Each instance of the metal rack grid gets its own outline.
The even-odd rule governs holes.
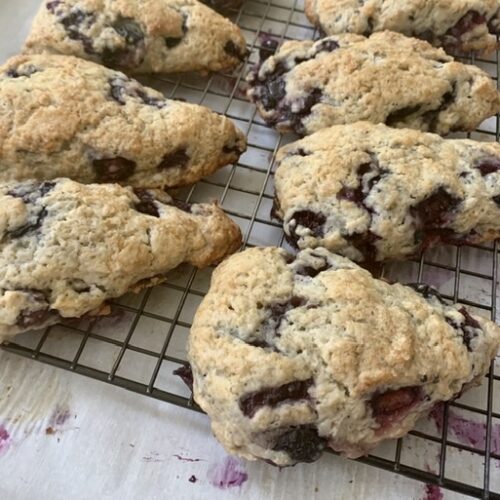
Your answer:
[[[208,289],[211,269],[197,270],[188,266],[182,266],[170,274],[166,283],[136,295],[128,295],[113,303],[111,316],[91,320],[73,321],[16,337],[15,342],[2,346],[5,350],[28,357],[174,404],[199,411],[186,387],[171,373],[186,360],[185,346],[194,311]],[[247,135],[249,147],[238,164],[224,168],[208,179],[174,194],[185,201],[197,202],[217,199],[229,215],[240,224],[244,235],[244,246],[265,245],[286,245],[280,225],[269,218],[273,192],[273,159],[278,148],[295,137],[280,135],[266,127],[244,95],[244,77],[250,65],[256,62],[262,41],[270,35],[280,42],[286,39],[311,39],[318,35],[306,20],[301,0],[251,0],[231,16],[246,36],[250,53],[248,61],[234,74],[199,76],[188,75],[145,79],[146,83],[164,92],[166,96],[206,105],[232,118]],[[385,444],[361,461],[425,482],[481,498],[500,498],[500,359],[493,364],[484,384],[444,407],[442,415],[434,413],[434,423],[424,420],[405,438]],[[405,282],[425,281],[435,285],[446,299],[466,304],[476,312],[497,320],[498,246],[494,245],[443,248],[427,253],[420,260],[386,266],[383,271],[385,276]],[[500,121],[498,117],[485,122],[471,137],[480,140],[499,141]],[[499,53],[491,60],[473,60],[499,81]],[[464,429],[473,432],[471,438]]]

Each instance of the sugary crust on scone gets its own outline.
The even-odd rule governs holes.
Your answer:
[[[407,129],[392,129],[383,125],[360,122],[355,124],[328,128],[282,148],[278,153],[275,178],[277,203],[276,215],[284,221],[285,232],[291,242],[301,248],[322,246],[357,261],[378,261],[409,258],[438,243],[478,243],[500,238],[500,144],[464,140],[446,140],[436,135]]]
[[[357,0],[305,0],[305,12],[309,20],[318,27],[327,35],[342,33],[352,33],[368,35],[374,32],[389,30],[424,39],[437,46],[444,46],[447,50],[464,52],[473,51],[487,53],[497,48],[497,39],[500,17],[500,2],[495,0],[367,0],[361,3]]]
[[[366,453],[384,439],[403,436],[437,402],[453,399],[465,388],[481,382],[499,345],[500,330],[494,323],[468,313],[463,307],[445,305],[432,289],[420,286],[420,294],[409,287],[373,279],[370,274],[346,259],[322,249],[300,251],[295,260],[280,248],[255,248],[233,256],[220,265],[214,273],[210,289],[196,314],[190,335],[188,353],[194,376],[194,399],[211,416],[213,432],[228,451],[251,460],[257,458],[269,460],[280,466],[317,459],[326,444],[350,457]],[[403,396],[415,395],[407,402]]]
[[[146,87],[118,72],[75,57],[47,55],[16,56],[0,67],[0,182],[29,179],[47,180],[58,177],[68,177],[83,183],[100,182],[118,182],[133,186],[154,187],[175,187],[193,183],[223,166],[236,160],[246,148],[245,138],[229,119],[213,112],[206,107],[165,99],[161,93]]]
[[[167,272],[182,263],[203,267],[217,262],[237,250],[241,243],[241,232],[217,205],[203,204],[186,205],[175,202],[164,191],[124,188],[115,184],[97,185],[83,185],[67,179],[60,179],[42,183],[32,182],[0,184],[0,341],[23,331],[57,322],[61,318],[79,317],[100,308],[105,301],[162,281]]]
[[[492,79],[477,67],[456,62],[441,49],[436,49],[426,42],[391,32],[379,32],[368,38],[353,34],[342,34],[315,41],[293,41],[284,43],[274,56],[268,58],[249,74],[249,99],[256,103],[260,113],[267,123],[282,132],[292,130],[302,135],[309,134],[327,126],[364,120],[399,127],[406,127],[445,134],[459,130],[473,130],[486,118],[496,113],[500,108],[499,94]]]
[[[47,52],[77,56],[131,73],[150,73],[194,71],[214,71],[229,70],[239,65],[246,54],[246,42],[239,28],[227,19],[195,0],[67,0],[61,1],[45,0],[34,22],[31,33],[25,45],[25,50],[29,52]]]

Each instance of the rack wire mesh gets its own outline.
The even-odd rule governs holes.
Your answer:
[[[112,303],[112,315],[92,320],[70,321],[43,330],[21,335],[2,349],[177,405],[199,411],[188,390],[172,372],[186,360],[186,342],[193,315],[209,286],[211,269],[197,270],[188,266],[182,266],[169,274],[167,282],[137,295],[128,295]],[[247,135],[249,148],[236,165],[226,167],[208,179],[174,194],[181,199],[193,202],[216,200],[241,227],[244,235],[244,246],[286,246],[281,226],[270,219],[273,191],[273,161],[277,149],[295,137],[280,135],[266,127],[246,98],[244,77],[250,65],[256,63],[263,40],[271,36],[276,40],[317,38],[317,33],[306,20],[301,0],[251,0],[230,16],[241,28],[247,40],[250,57],[236,73],[204,76],[188,75],[144,79],[146,83],[162,91],[168,97],[206,105],[232,119]],[[497,357],[482,386],[470,391],[459,399],[434,411],[431,419],[420,421],[416,429],[403,439],[385,444],[360,461],[425,482],[481,498],[500,498],[500,361]],[[424,281],[437,287],[446,299],[465,304],[475,312],[497,321],[498,245],[499,244],[442,248],[425,254],[420,260],[385,266],[384,276],[404,282]],[[478,140],[500,141],[500,118],[496,117],[485,122],[479,129],[468,136]],[[499,81],[499,53],[491,59],[471,59]]]

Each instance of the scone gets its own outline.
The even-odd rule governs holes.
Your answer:
[[[466,140],[446,140],[436,135],[412,130],[397,129],[362,122],[356,124],[330,127],[282,148],[277,155],[275,214],[283,221],[285,233],[290,243],[300,248],[321,246],[357,261],[370,262],[410,258],[437,244],[473,244],[500,238],[500,144]]]
[[[426,40],[436,46],[443,46],[446,50],[454,52],[467,52],[472,51],[487,53],[496,49],[500,23],[500,0],[368,0],[361,3],[357,0],[305,0],[305,11],[308,19],[327,35],[331,35],[348,32],[367,36],[374,32],[390,30]]]
[[[44,0],[25,45],[25,51],[38,53],[45,52],[77,56],[131,73],[163,73],[193,71],[203,72],[229,70],[239,65],[246,55],[246,42],[239,28],[227,19],[195,0]]]
[[[365,120],[397,127],[407,127],[445,134],[451,131],[473,130],[485,119],[495,114],[500,108],[499,94],[492,79],[477,67],[456,62],[441,49],[434,48],[426,42],[391,32],[381,32],[366,38],[360,35],[346,34],[328,37],[317,41],[293,41],[284,43],[275,55],[269,57],[250,73],[247,79],[250,85],[247,96],[256,104],[261,115],[268,124],[283,132],[292,130],[303,136],[329,126]]]
[[[78,318],[87,314],[101,314],[104,301],[162,282],[168,271],[185,262],[200,267],[215,263],[237,250],[241,243],[240,229],[217,205],[203,204],[191,205],[175,202],[164,191],[126,188],[114,184],[100,185],[83,185],[67,179],[59,179],[54,181],[13,183],[0,184],[0,342],[24,331],[57,323],[62,318]]]
[[[0,182],[30,179],[48,180],[59,177],[68,177],[83,183],[100,182],[115,182],[144,187],[175,187],[193,183],[223,166],[236,161],[246,148],[245,138],[230,120],[204,107],[166,99],[161,93],[145,87],[121,73],[75,57],[48,55],[17,56],[0,67]]]
[[[451,400],[469,387],[480,383],[499,347],[500,328],[488,320],[471,314],[462,306],[445,305],[435,290],[424,285],[415,285],[415,289],[374,279],[369,273],[348,260],[322,249],[300,251],[295,259],[279,248],[254,248],[229,258],[214,273],[210,289],[196,314],[190,335],[188,352],[194,379],[194,399],[211,418],[213,432],[228,452],[251,460],[258,458],[283,466],[316,460],[327,446],[350,457],[366,454],[383,440],[401,437],[413,428],[418,418],[426,413],[438,402]]]

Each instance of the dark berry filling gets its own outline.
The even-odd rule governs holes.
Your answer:
[[[315,50],[316,54],[320,53],[321,52],[332,52],[340,47],[337,41],[329,39],[326,40],[323,40],[316,44],[315,46]]]
[[[305,300],[300,297],[294,296],[284,302],[272,304],[268,309],[268,315],[261,325],[260,330],[266,337],[273,338],[280,335],[279,330],[282,322],[285,318],[286,314],[291,310],[305,305]]]
[[[406,387],[400,389],[389,391],[379,394],[374,395],[370,402],[373,417],[382,427],[386,427],[403,419],[415,405],[423,400],[423,395],[421,387]]]
[[[438,108],[426,111],[422,115],[423,119],[428,125],[430,132],[434,131],[437,129],[439,122],[439,114],[449,108],[451,104],[455,101],[457,89],[456,83],[453,82],[452,89],[443,94]],[[400,123],[404,123],[409,117],[416,114],[420,115],[422,110],[422,106],[420,103],[419,105],[404,107],[391,112],[386,119],[385,122],[388,126],[394,126]]]
[[[317,429],[312,426],[305,425],[301,426],[292,427],[277,437],[272,446],[272,451],[285,452],[288,454],[292,461],[310,463],[319,459],[327,445],[327,440],[319,436]]]
[[[454,233],[450,230],[443,231],[443,226],[449,223],[453,218],[453,211],[460,205],[461,200],[451,195],[442,187],[439,187],[432,195],[410,208],[410,214],[414,217],[416,226],[416,243],[422,245],[424,249],[434,244],[437,238],[440,239],[441,233],[444,239],[448,239]]]
[[[51,318],[58,316],[55,311],[51,311],[49,305],[47,298],[44,292],[37,290],[21,290],[32,297],[31,298],[35,303],[38,306],[36,310],[28,309],[22,310],[18,316],[16,324],[22,328],[31,328],[42,324]]]
[[[145,53],[145,44],[144,40],[145,36],[141,26],[134,19],[126,17],[118,16],[112,25],[112,27],[124,41],[126,47],[114,48],[106,47],[101,54],[103,63],[108,66],[120,66],[126,68],[136,67],[142,63]]]
[[[270,388],[248,394],[240,398],[239,403],[240,409],[245,416],[252,418],[259,409],[266,406],[273,408],[283,403],[291,403],[297,401],[311,400],[308,392],[313,383],[312,379],[307,380],[292,382],[276,388]]]
[[[494,196],[492,199],[497,205],[498,206],[500,207],[500,195],[496,195],[498,196]]]
[[[192,213],[192,205],[183,201],[179,200],[176,200],[172,199],[172,200],[169,204],[187,213]]]
[[[69,38],[81,42],[86,52],[90,54],[95,53],[93,46],[92,39],[81,32],[81,28],[89,28],[95,21],[95,16],[91,13],[85,12],[77,8],[71,9],[71,11],[59,18],[60,23],[62,24]]]
[[[149,96],[144,88],[140,87],[137,83],[129,79],[127,79],[121,76],[118,76],[109,80],[111,98],[120,104],[125,105],[128,97],[138,99],[147,105],[156,107],[160,109],[166,105],[166,100],[162,97]]]
[[[49,1],[46,5],[46,8],[53,14],[55,14],[56,9],[64,2],[61,0],[55,0],[50,2]]]
[[[165,43],[168,49],[169,48],[173,48],[180,44],[184,36],[188,30],[187,25],[187,18],[186,14],[182,13],[181,14],[183,18],[182,25],[181,30],[182,28],[182,36],[178,37],[165,37]]]
[[[36,231],[41,228],[43,222],[47,215],[47,211],[46,208],[42,208],[33,220],[16,229],[7,232],[7,234],[11,239],[15,239],[24,236],[29,233]]]
[[[246,50],[242,53],[239,48],[233,41],[229,40],[224,46],[224,52],[230,56],[231,56],[240,60],[243,61],[246,55]]]
[[[331,269],[331,266],[328,261],[325,257],[311,254],[319,260],[317,267],[309,266],[304,266],[300,267],[296,270],[296,274],[313,278],[325,271]]]
[[[446,304],[440,293],[436,289],[431,286],[421,283],[410,283],[406,285],[412,288],[421,295],[427,300],[437,299],[441,304]]]
[[[26,183],[20,184],[13,188],[7,192],[8,195],[16,198],[20,198],[26,203],[34,202],[37,199],[44,196],[53,190],[57,183],[50,181],[45,181],[41,183]]]
[[[362,254],[365,261],[370,262],[375,262],[377,259],[377,253],[376,242],[382,238],[369,230],[363,233],[355,233],[348,235],[343,235],[344,239],[348,241],[350,245],[358,250]]]
[[[302,210],[294,213],[290,219],[290,222],[295,219],[295,225],[293,226],[289,223],[289,228],[290,234],[287,238],[291,244],[297,247],[297,243],[300,237],[297,233],[297,228],[300,226],[309,229],[312,235],[316,237],[324,237],[324,225],[326,222],[326,215],[308,210]]]
[[[442,38],[443,46],[448,50],[462,50],[462,45],[465,41],[465,35],[473,31],[478,26],[487,24],[487,20],[486,16],[476,11],[472,10],[464,15],[452,28],[450,28]]]
[[[414,114],[419,112],[421,108],[420,104],[419,105],[411,106],[401,108],[391,112],[387,117],[385,123],[389,126],[393,126],[399,123],[403,122],[409,117]]]
[[[496,173],[500,171],[500,158],[491,156],[493,157],[484,158],[474,166],[474,167],[480,171],[483,177],[493,173]]]
[[[447,323],[451,325],[455,329],[461,331],[462,338],[465,345],[468,351],[472,352],[471,342],[483,331],[478,321],[474,319],[466,309],[463,306],[459,311],[463,317],[463,321],[457,324],[452,318],[446,318]]]
[[[158,209],[156,205],[156,200],[153,194],[149,191],[147,189],[135,188],[134,193],[140,201],[134,204],[134,209],[142,213],[156,217],[160,216]]]
[[[164,170],[177,167],[182,168],[187,166],[189,162],[190,158],[185,148],[181,148],[177,150],[164,156],[161,162],[158,166],[158,170]]]
[[[93,161],[93,165],[96,177],[96,181],[106,183],[106,182],[111,183],[123,181],[132,176],[136,168],[136,162],[120,157],[115,158],[103,159]]]
[[[28,77],[28,79],[32,75],[40,71],[38,68],[33,65],[27,65],[22,68],[23,69],[17,68],[13,68],[8,70],[6,74],[8,77],[13,78]]]
[[[193,380],[194,382],[191,366],[189,363],[185,363],[185,364],[173,371],[173,374],[180,377],[182,380],[191,391],[193,391]]]
[[[353,202],[370,212],[373,210],[365,205],[364,201],[374,186],[381,180],[382,176],[388,173],[386,170],[379,168],[378,162],[374,155],[371,155],[373,159],[369,162],[359,166],[356,173],[358,183],[356,188],[345,186],[338,192],[337,197],[339,199],[345,199]]]
[[[286,83],[282,78],[278,77],[278,78],[271,79],[264,85],[259,88],[259,97],[264,109],[271,110],[277,107],[279,103],[283,100],[286,94]]]

